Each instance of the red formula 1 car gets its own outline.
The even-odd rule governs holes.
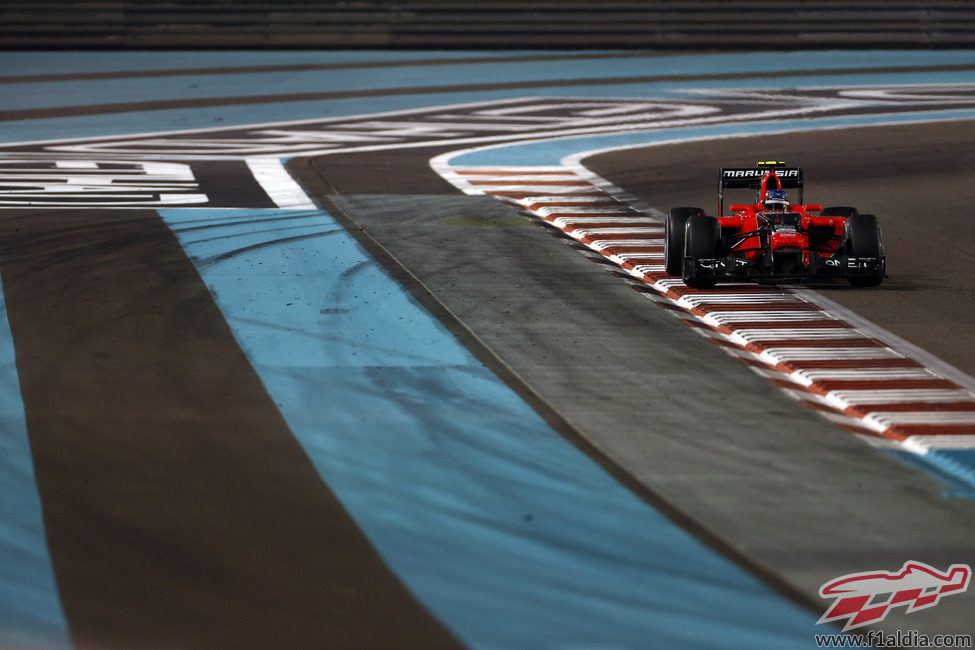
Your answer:
[[[666,271],[671,276],[681,276],[686,285],[697,288],[708,288],[720,281],[752,281],[791,282],[825,278],[845,278],[854,286],[877,286],[885,276],[885,258],[880,228],[875,215],[860,214],[856,208],[803,204],[803,175],[801,169],[778,162],[761,162],[754,168],[721,168],[718,217],[708,216],[700,208],[680,207],[671,209],[666,219],[665,252]],[[746,189],[758,192],[755,204],[729,205],[730,215],[723,214],[725,189]],[[798,189],[800,204],[790,204],[786,190]]]

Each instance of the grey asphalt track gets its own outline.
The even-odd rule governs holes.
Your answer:
[[[336,155],[292,164],[292,172],[444,323],[566,435],[626,480],[637,492],[787,594],[813,608],[822,607],[817,588],[827,580],[868,567],[897,566],[916,557],[941,566],[974,560],[975,502],[945,497],[937,480],[872,447],[789,398],[616,277],[540,227],[517,221],[517,213],[493,199],[450,194],[425,162],[436,152],[424,150],[384,154]],[[967,315],[958,306],[973,294],[963,266],[965,243],[956,244],[956,260],[937,244],[963,226],[962,195],[965,158],[946,154],[952,126],[835,131],[832,143],[822,134],[765,142],[722,141],[608,155],[587,162],[594,170],[657,207],[715,201],[717,166],[744,164],[773,154],[807,168],[810,192],[881,214],[892,260],[891,279],[877,291],[824,288],[823,293],[921,345],[930,345],[964,369],[969,362],[951,352],[959,338],[947,336],[953,327],[963,330]],[[928,633],[971,632],[967,601],[949,599],[912,625]],[[917,233],[919,207],[944,222],[924,245]],[[942,274],[921,256],[924,247],[955,272]],[[925,185],[924,193],[898,201],[914,185]]]

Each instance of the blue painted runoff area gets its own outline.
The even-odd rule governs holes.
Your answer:
[[[421,602],[472,648],[618,647],[749,648],[812,647],[817,617],[793,605],[693,538],[634,495],[556,432],[451,336],[325,212],[172,209],[161,213],[193,260],[265,386],[319,472],[387,562]]]
[[[923,454],[915,453],[893,449],[887,449],[888,452],[905,462],[937,477],[945,485],[944,496],[949,497],[975,499],[975,449],[932,449]]]
[[[562,164],[565,159],[588,152],[595,152],[620,147],[645,147],[691,141],[779,134],[791,132],[949,120],[975,119],[975,110],[967,109],[947,110],[815,118],[758,121],[754,122],[653,129],[649,130],[555,138],[536,141],[483,146],[461,151],[449,158],[450,164],[458,166],[548,166]]]
[[[37,490],[13,345],[4,298],[0,290],[0,496],[0,617],[0,647],[59,649],[69,647],[67,624],[58,596],[41,513],[41,504]]]

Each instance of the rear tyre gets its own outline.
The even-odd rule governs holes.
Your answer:
[[[701,258],[714,258],[719,255],[720,235],[720,226],[716,217],[699,214],[688,217],[685,227],[684,248],[684,256],[696,259]],[[693,264],[689,264],[687,268],[683,269],[682,279],[687,286],[694,288],[707,288],[712,287],[717,283],[714,275],[701,276],[697,273]]]
[[[851,257],[884,257],[884,252],[880,227],[875,216],[867,214],[856,214],[846,219],[845,225],[846,239],[846,252]],[[858,287],[878,286],[884,278],[884,267],[882,263],[876,270],[867,275],[856,276],[848,278],[851,285]]]
[[[678,207],[670,209],[665,222],[665,272],[671,276],[681,276],[686,222],[691,215],[703,215],[703,210],[693,207]]]

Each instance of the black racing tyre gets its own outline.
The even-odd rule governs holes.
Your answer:
[[[680,276],[682,271],[682,263],[684,247],[685,226],[688,219],[691,215],[703,215],[703,210],[693,207],[679,207],[670,209],[665,222],[665,272],[671,276]]]
[[[720,226],[718,221],[714,216],[698,215],[691,215],[687,220],[685,227],[684,256],[695,258],[713,258],[719,256],[720,236]],[[682,274],[682,278],[685,284],[694,288],[706,288],[714,286],[716,282],[714,276],[704,277],[699,277],[691,271]]]
[[[830,216],[851,217],[858,214],[857,208],[849,206],[833,206],[824,208],[820,213],[820,216]]]
[[[879,257],[883,255],[883,248],[880,228],[876,216],[868,214],[857,214],[847,219],[845,225],[847,248],[848,254],[855,257]]]
[[[852,257],[884,257],[884,251],[880,227],[876,217],[869,214],[856,214],[846,220],[845,226],[846,250],[847,254]],[[876,286],[880,284],[884,276],[884,269],[882,264],[876,271],[868,275],[850,277],[849,281],[853,286],[862,287]]]

